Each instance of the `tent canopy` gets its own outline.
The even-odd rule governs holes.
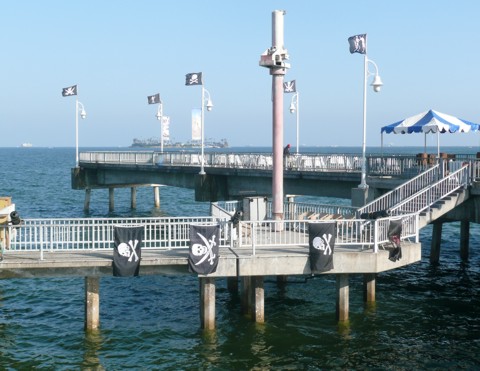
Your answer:
[[[430,110],[416,115],[394,123],[381,128],[381,133],[407,134],[414,133],[448,133],[476,131],[480,130],[480,125],[433,110]]]
[[[383,127],[381,129],[382,153],[383,151],[383,133],[405,134],[416,133],[425,133],[424,146],[426,151],[426,133],[437,133],[437,156],[439,157],[440,153],[439,138],[439,133],[444,133],[467,132],[480,130],[480,125],[449,115],[434,110],[430,110],[405,119]]]

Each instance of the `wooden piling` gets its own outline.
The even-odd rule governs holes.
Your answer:
[[[91,190],[90,188],[86,188],[85,191],[84,209],[85,212],[88,212],[90,207],[91,194]]]
[[[201,327],[204,329],[211,330],[215,329],[215,279],[211,277],[199,277],[200,297],[200,313]]]
[[[470,222],[467,220],[461,220],[460,229],[460,256],[462,261],[468,261],[469,257],[469,250],[470,228]]]
[[[433,224],[432,235],[431,243],[430,258],[430,263],[434,264],[438,264],[439,263],[441,244],[441,239],[443,224],[442,222],[434,222]]]
[[[136,209],[137,205],[136,191],[136,187],[131,187],[131,209]]]
[[[249,276],[242,276],[241,279],[241,309],[243,314],[247,315],[251,315],[251,311],[252,305],[251,306],[252,298],[252,286],[251,277]]]
[[[110,212],[114,211],[114,189],[115,188],[111,187],[109,189],[109,210]]]
[[[88,276],[90,277],[85,277],[85,330],[94,330],[99,328],[99,322],[100,324],[99,315],[99,305],[100,301],[99,290],[99,282],[100,278],[98,277]]]
[[[349,274],[336,274],[336,286],[337,292],[336,309],[336,313],[337,321],[347,321],[349,318]]]
[[[229,292],[233,294],[239,293],[238,292],[238,277],[227,277],[227,287]]]

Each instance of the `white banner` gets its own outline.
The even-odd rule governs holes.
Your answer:
[[[162,136],[164,140],[170,140],[169,125],[170,127],[170,117],[168,116],[162,116]]]
[[[201,109],[192,109],[192,140],[201,140]]]

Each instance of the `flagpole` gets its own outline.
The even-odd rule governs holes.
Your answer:
[[[362,153],[362,157],[361,178],[361,182],[359,188],[363,189],[367,189],[369,187],[366,183],[366,114],[367,86],[368,64],[368,60],[366,52],[364,55],[364,80],[363,103],[363,130]]]
[[[296,121],[296,150],[297,156],[299,153],[299,93],[297,90],[296,94],[297,96],[296,101],[297,99],[297,104]]]
[[[80,166],[79,165],[79,158],[78,139],[78,96],[76,96],[75,105],[75,136],[76,154],[76,167]]]
[[[200,175],[204,175],[205,174],[204,167],[204,115],[205,95],[205,91],[203,83],[203,79],[202,82],[202,95],[201,100],[202,98],[201,105],[201,166]]]

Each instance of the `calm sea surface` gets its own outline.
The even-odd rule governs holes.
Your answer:
[[[279,288],[273,278],[265,278],[265,324],[256,324],[241,315],[239,296],[228,293],[225,280],[217,280],[216,315],[216,331],[208,332],[200,329],[198,302],[198,280],[195,276],[175,277],[148,276],[133,278],[101,278],[100,307],[101,330],[88,335],[83,331],[84,309],[84,278],[9,279],[0,281],[0,369],[11,370],[272,370],[423,370],[480,369],[480,230],[476,224],[471,228],[470,261],[462,264],[459,255],[459,223],[444,225],[440,265],[432,266],[428,260],[431,237],[431,226],[421,230],[422,262],[377,276],[376,306],[366,307],[362,300],[362,276],[350,276],[350,322],[340,325],[335,320],[335,278],[329,275],[306,280],[301,277],[290,277],[287,287]],[[108,190],[92,190],[91,209],[87,215],[83,211],[84,192],[70,189],[70,169],[74,166],[75,150],[71,148],[0,148],[0,196],[11,196],[21,218],[149,216],[188,216],[208,214],[209,203],[194,203],[193,191],[169,187],[161,187],[161,211],[153,207],[152,189],[138,189],[137,210],[130,210],[129,189],[115,191],[115,212],[108,213]],[[305,148],[311,152],[360,152],[359,148]],[[383,151],[394,153],[423,153],[423,148],[390,148]],[[478,148],[442,148],[449,153],[476,153]],[[321,198],[314,202],[345,204],[345,200]],[[254,147],[229,149],[237,151],[260,151]]]

